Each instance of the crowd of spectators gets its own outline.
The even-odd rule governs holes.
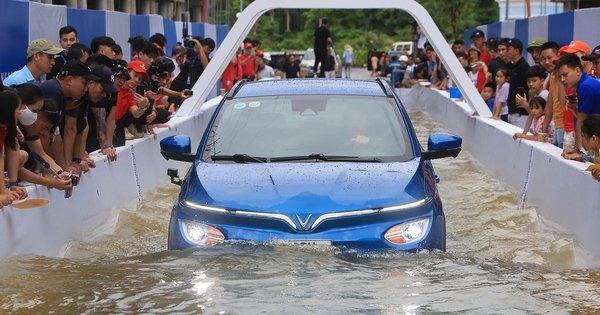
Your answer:
[[[464,41],[458,40],[452,44],[452,51],[492,112],[492,118],[520,127],[523,131],[515,134],[514,139],[543,140],[563,149],[563,157],[567,159],[600,163],[598,148],[588,144],[597,140],[592,127],[586,132],[581,128],[586,119],[598,120],[600,112],[600,45],[591,50],[587,43],[576,40],[564,45],[541,38],[535,38],[525,46],[518,38],[490,38],[486,40],[484,31],[476,30],[470,35],[473,43],[470,47],[465,47]],[[423,48],[412,54],[392,57],[384,75],[393,73],[392,80],[396,87],[409,87],[418,82],[429,82],[431,88],[449,90],[455,85],[445,66],[429,44],[425,43]],[[533,66],[527,62],[525,53],[529,54],[534,62]],[[591,174],[600,181],[600,171]]]
[[[210,54],[215,48],[215,41],[209,38],[193,37],[190,41],[194,47],[187,49],[179,43],[173,49],[170,57],[165,54],[166,38],[158,33],[147,39],[141,36],[130,38],[128,42],[132,47],[131,62],[124,61],[121,46],[108,36],[97,36],[88,45],[79,42],[77,30],[69,25],[60,29],[58,36],[61,47],[56,47],[49,39],[39,38],[32,41],[26,51],[27,61],[23,68],[7,76],[0,88],[0,170],[4,172],[6,185],[0,185],[0,208],[17,200],[27,198],[28,194],[22,182],[37,184],[65,191],[65,197],[69,197],[81,176],[95,167],[95,161],[90,157],[89,152],[98,151],[112,161],[118,160],[116,147],[125,145],[125,141],[142,137],[146,134],[157,138],[153,128],[168,127],[167,123],[180,104],[191,95],[188,91],[208,64]]]

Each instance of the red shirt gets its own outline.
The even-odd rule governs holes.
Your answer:
[[[130,108],[138,105],[134,100],[135,93],[130,89],[123,86],[119,90],[117,97],[117,101],[115,115],[115,121],[119,121],[127,112]]]
[[[242,71],[243,75],[250,76],[255,76],[257,71],[258,71],[258,66],[255,62],[255,59],[253,58],[249,60],[244,64],[243,61],[249,58],[249,56],[244,54],[239,57],[240,64],[242,64]]]
[[[235,81],[235,80],[239,80],[241,76],[239,73],[241,73],[241,66],[239,62],[238,61],[239,56],[234,63],[230,62],[227,66],[223,73],[221,77],[222,83],[223,88],[227,91],[229,91],[233,85]]]
[[[485,49],[481,51],[480,60],[480,61],[484,62],[487,67],[492,60],[493,60],[491,56],[489,55],[488,54],[486,50]]]
[[[5,141],[5,140],[7,133],[7,126],[0,126],[0,154],[2,154]]]
[[[573,132],[574,130],[574,117],[573,113],[566,105],[567,102],[565,101],[563,121],[564,125],[564,131],[567,132]],[[569,88],[565,88],[565,95],[576,94],[575,89]]]

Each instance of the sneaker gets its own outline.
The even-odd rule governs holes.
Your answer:
[[[144,133],[138,131],[136,126],[132,124],[128,127],[129,133],[133,135],[135,139],[142,138],[144,135]]]
[[[129,132],[128,128],[124,128],[125,134],[125,139],[128,140],[132,140],[134,139],[134,135],[133,135]]]

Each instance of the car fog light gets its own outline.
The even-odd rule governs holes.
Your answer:
[[[389,229],[384,235],[387,240],[392,243],[397,244],[406,244],[418,241],[422,239],[425,235],[427,231],[429,223],[429,218],[424,218],[415,220],[396,225]]]
[[[215,243],[224,240],[224,235],[217,229],[213,227],[200,223],[192,221],[185,220],[181,220],[182,228],[186,238],[190,242],[199,245],[207,245]]]

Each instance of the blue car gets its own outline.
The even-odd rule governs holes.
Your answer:
[[[362,251],[379,250],[445,250],[445,218],[437,188],[437,180],[430,159],[459,155],[462,138],[444,133],[431,134],[428,141],[428,151],[424,151],[418,141],[407,113],[391,86],[385,80],[317,79],[290,79],[238,83],[222,99],[209,123],[196,153],[191,152],[190,137],[179,135],[161,140],[161,152],[165,158],[193,162],[181,185],[181,190],[174,204],[170,221],[168,247],[173,250],[208,245],[230,240],[263,242],[273,240],[277,243],[333,245]],[[170,170],[172,180],[177,174]]]

